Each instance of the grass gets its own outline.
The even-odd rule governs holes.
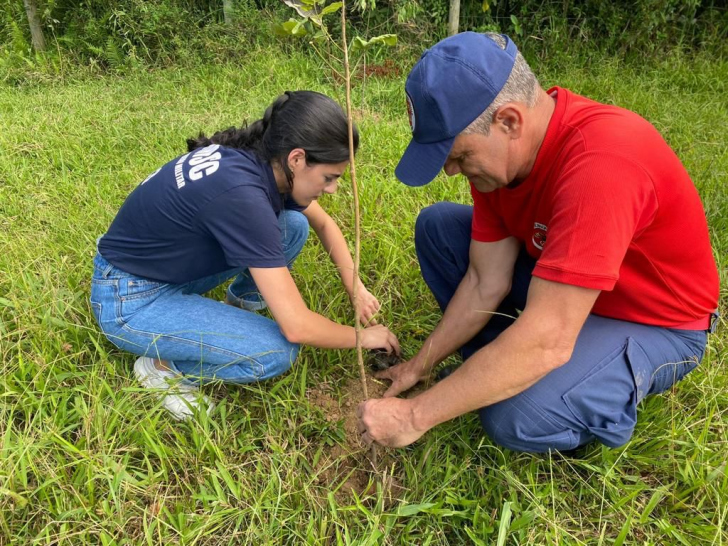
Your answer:
[[[728,545],[728,385],[724,331],[712,337],[704,363],[672,392],[642,402],[634,438],[620,450],[591,445],[582,459],[527,455],[501,450],[482,435],[475,417],[468,415],[433,430],[415,445],[393,453],[393,471],[405,488],[392,503],[381,489],[366,498],[344,500],[334,492],[343,480],[326,483],[320,462],[345,443],[341,421],[330,421],[306,396],[311,387],[325,383],[339,397],[357,372],[353,352],[305,350],[291,372],[275,381],[238,388],[219,386],[208,389],[219,405],[211,417],[180,425],[163,414],[154,398],[135,386],[131,372],[132,356],[114,349],[96,329],[87,300],[95,238],[104,232],[127,193],[161,163],[181,153],[187,136],[257,118],[274,95],[286,89],[313,88],[343,99],[341,89],[329,86],[316,62],[302,56],[261,51],[239,64],[56,82],[18,88],[0,87],[0,334],[1,374],[0,432],[0,544],[459,544]],[[728,250],[728,212],[726,208],[728,63],[705,56],[689,59],[677,54],[637,66],[606,58],[584,58],[535,66],[544,86],[558,84],[597,99],[631,108],[650,119],[664,134],[689,169],[704,200],[721,277],[724,309]],[[355,95],[363,139],[358,165],[362,198],[362,273],[384,305],[383,320],[395,330],[410,356],[439,319],[436,307],[419,275],[411,237],[418,209],[441,199],[469,201],[464,181],[442,178],[423,189],[408,189],[394,180],[393,169],[408,138],[401,79],[371,79]],[[319,245],[309,243],[294,269],[300,289],[311,308],[337,320],[352,322],[347,300]],[[351,193],[344,183],[338,195],[321,203],[352,232]]]

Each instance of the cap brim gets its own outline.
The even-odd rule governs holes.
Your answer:
[[[452,148],[455,137],[434,143],[425,144],[419,143],[413,139],[405,151],[395,171],[395,175],[400,181],[409,186],[416,187],[425,185],[432,181],[442,169]]]

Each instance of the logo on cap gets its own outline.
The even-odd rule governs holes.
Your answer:
[[[416,124],[416,119],[413,104],[411,99],[408,93],[406,93],[406,103],[409,120],[410,127],[412,132],[414,133]]]

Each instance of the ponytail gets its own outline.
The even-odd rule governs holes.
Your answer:
[[[266,110],[262,119],[258,120],[251,124],[242,126],[239,128],[233,127],[217,132],[208,139],[201,131],[197,138],[193,138],[187,139],[187,146],[189,152],[199,148],[205,147],[211,144],[218,144],[224,146],[241,149],[249,149],[257,151],[274,114],[289,99],[289,92],[285,92],[276,99]]]
[[[329,164],[345,162],[349,159],[348,125],[346,116],[340,106],[328,96],[312,91],[287,91],[275,100],[266,110],[262,118],[249,125],[244,125],[239,128],[233,127],[217,132],[208,138],[201,132],[197,138],[187,139],[188,151],[214,144],[253,151],[260,157],[270,163],[278,161],[292,187],[293,178],[287,163],[287,157],[291,150],[301,147],[306,153],[307,164],[325,163]],[[354,150],[358,149],[359,135],[355,126],[353,130]]]

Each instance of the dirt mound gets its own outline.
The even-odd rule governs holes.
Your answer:
[[[329,384],[321,384],[307,390],[307,397],[311,405],[321,410],[326,420],[331,423],[342,422],[345,439],[344,444],[337,444],[330,448],[319,460],[315,469],[318,483],[323,487],[333,490],[335,499],[341,504],[351,504],[356,496],[363,500],[372,500],[380,487],[387,505],[396,502],[405,491],[396,477],[396,452],[391,452],[379,446],[374,459],[371,449],[361,443],[357,425],[356,406],[365,399],[361,382],[358,378],[350,380],[340,387],[338,395]],[[370,398],[380,398],[388,388],[387,384],[367,375],[367,390]]]

